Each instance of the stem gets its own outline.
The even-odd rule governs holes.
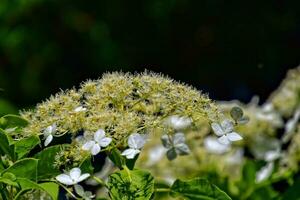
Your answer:
[[[55,182],[62,187],[66,192],[67,190],[67,194],[68,192],[72,197],[73,198],[78,199],[67,187],[62,184],[58,182]]]
[[[7,200],[7,198],[5,194],[4,187],[1,183],[2,186],[0,190],[0,193],[3,200]],[[2,190],[2,188],[3,188],[3,189]]]
[[[103,186],[107,187],[106,183],[101,179],[95,176],[90,177],[96,181],[96,182],[102,186]]]
[[[157,188],[156,187],[155,192],[162,192],[160,193],[165,192],[170,192],[170,188]]]
[[[131,179],[130,171],[126,165],[122,165],[122,166],[126,172],[129,178],[129,181],[132,182],[132,177]]]

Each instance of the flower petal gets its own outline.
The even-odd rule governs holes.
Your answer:
[[[96,131],[94,135],[94,140],[99,143],[101,139],[105,137],[105,131],[102,129],[100,129]]]
[[[204,146],[206,150],[210,153],[218,154],[222,154],[226,152],[230,149],[230,145],[225,145],[220,143],[217,138],[211,137],[206,137],[204,140]]]
[[[256,174],[256,183],[259,183],[269,178],[271,175],[273,171],[274,167],[274,163],[272,162],[270,163],[269,163],[265,166],[260,169]]]
[[[66,185],[73,185],[74,183],[70,176],[65,174],[61,174],[57,176],[56,175],[56,180]]]
[[[222,137],[218,138],[218,140],[221,144],[228,145],[230,144],[230,142],[227,136],[228,135],[223,135]]]
[[[95,141],[89,141],[85,143],[82,147],[82,149],[88,151],[86,150],[91,150],[94,145],[95,145]]]
[[[166,134],[165,134],[161,136],[161,140],[164,147],[168,149],[172,147],[170,139],[170,138],[171,137]]]
[[[77,182],[80,182],[88,178],[89,176],[90,178],[90,174],[89,173],[85,173],[83,174],[78,178]]]
[[[140,154],[140,150],[134,149],[130,149],[132,148],[128,149],[125,149],[127,150],[123,151],[121,155],[126,156],[127,159],[133,159],[139,152]]]
[[[49,134],[44,142],[44,146],[48,146],[50,144],[53,139],[53,135],[50,134],[50,136]]]
[[[74,112],[80,112],[88,110],[82,106],[80,106],[76,108],[75,107]]]
[[[166,154],[166,155],[168,159],[169,161],[170,159],[170,161],[175,159],[177,156],[177,154],[175,148],[172,148],[168,150]]]
[[[70,175],[71,179],[72,179],[77,182],[77,181],[79,178],[81,174],[81,172],[80,168],[73,168],[72,170],[71,168]]]
[[[176,145],[181,143],[185,143],[185,135],[182,133],[176,133],[173,138],[173,144]]]
[[[211,126],[211,127],[216,135],[219,136],[221,136],[225,134],[225,133],[220,124],[216,123],[212,123]]]
[[[168,119],[167,123],[176,130],[184,129],[184,128],[188,127],[191,123],[192,122],[190,118],[186,117],[182,117],[175,115],[174,116],[170,116]]]
[[[92,148],[91,149],[91,153],[92,155],[96,155],[100,152],[101,148],[99,145],[100,144],[94,144]]]
[[[106,138],[102,138],[99,143],[100,146],[102,147],[106,147],[111,143],[112,139],[108,137],[104,137]]]
[[[128,139],[128,146],[133,149],[140,149],[144,146],[145,142],[145,138],[141,135],[137,133],[134,133],[130,135]]]
[[[274,151],[267,151],[265,154],[265,161],[270,162],[271,162],[279,158],[281,155],[280,151],[276,150]]]
[[[223,120],[221,124],[222,128],[225,132],[225,133],[229,133],[233,131],[233,125],[232,121],[231,121],[227,119]]]
[[[177,154],[182,155],[188,155],[190,152],[190,150],[188,146],[184,143],[181,143],[177,145],[176,144],[175,149]]]
[[[231,141],[238,141],[243,139],[239,134],[235,132],[230,132],[232,133],[227,134],[228,139]]]

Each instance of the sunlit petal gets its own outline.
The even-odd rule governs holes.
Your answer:
[[[65,184],[66,185],[71,185],[75,184],[69,175],[63,174],[59,174],[61,175],[56,176],[56,180],[60,182],[61,183]]]
[[[53,139],[53,135],[50,134],[50,136],[49,134],[44,142],[44,146],[48,146],[50,144]]]
[[[216,123],[212,123],[211,126],[211,127],[216,135],[219,136],[221,136],[225,134],[225,133],[220,124]]]

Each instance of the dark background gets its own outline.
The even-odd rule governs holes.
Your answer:
[[[104,0],[0,0],[0,89],[0,113],[14,112],[18,109],[30,107],[62,89],[70,88],[89,78],[98,78],[103,72],[112,71],[143,71],[147,69],[169,75],[175,79],[191,84],[209,94],[214,99],[222,100],[239,99],[246,102],[255,94],[261,96],[263,100],[276,88],[289,68],[295,67],[299,64],[300,56],[300,1],[268,0],[237,1],[223,0],[127,0]]]

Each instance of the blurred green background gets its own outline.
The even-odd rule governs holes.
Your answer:
[[[0,0],[0,89],[0,114],[8,112],[16,112],[17,109],[31,107],[61,89],[70,88],[89,78],[98,78],[103,72],[112,71],[144,71],[145,68],[157,72],[161,72],[177,79],[193,85],[209,93],[212,98],[226,100],[237,98],[243,101],[248,101],[254,93],[260,95],[264,100],[272,90],[276,88],[288,69],[295,67],[299,64],[300,42],[300,1],[289,1],[277,0],[267,1],[257,0],[249,1],[201,0],[131,0],[127,1],[115,0],[102,1],[94,0]]]

